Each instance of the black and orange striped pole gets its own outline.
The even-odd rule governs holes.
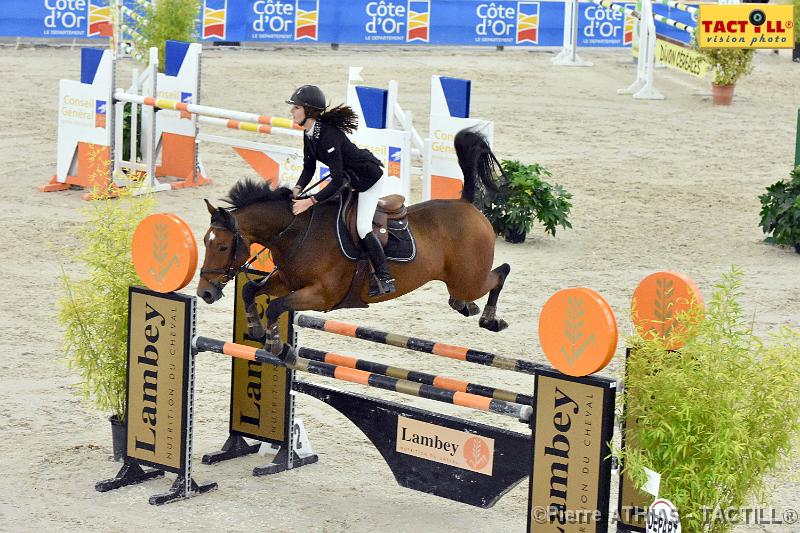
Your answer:
[[[533,397],[520,393],[473,383],[444,376],[426,373],[387,365],[359,358],[303,347],[299,347],[298,352],[299,356],[310,360],[324,362],[338,366],[347,367],[418,383],[422,383],[443,389],[463,392],[523,405],[533,405]]]
[[[294,324],[299,327],[317,330],[407,349],[440,356],[532,375],[538,370],[551,369],[549,366],[519,359],[515,359],[487,352],[412,337],[408,337],[333,320],[328,320],[306,315],[296,314]]]
[[[294,370],[359,384],[437,401],[513,417],[526,422],[530,420],[532,409],[530,405],[523,405],[476,395],[465,392],[448,390],[429,385],[396,378],[362,370],[297,357],[297,362],[290,368]],[[198,351],[206,351],[228,355],[232,357],[280,366],[287,366],[281,359],[262,349],[200,336],[195,336],[192,345]]]

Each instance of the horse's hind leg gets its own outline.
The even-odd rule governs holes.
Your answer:
[[[463,300],[456,299],[451,297],[448,302],[451,307],[452,308],[461,314],[466,317],[470,317],[476,315],[480,313],[480,309],[478,305],[473,302],[466,302]]]
[[[506,328],[508,325],[504,320],[496,318],[496,306],[498,298],[507,277],[510,272],[510,265],[505,263],[490,272],[489,277],[490,288],[489,296],[482,315],[479,320],[479,326],[494,332],[498,332]]]

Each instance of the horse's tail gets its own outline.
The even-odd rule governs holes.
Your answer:
[[[471,203],[475,203],[476,179],[477,177],[493,196],[501,190],[493,179],[495,175],[503,175],[500,163],[492,151],[484,136],[474,128],[467,128],[458,132],[455,136],[454,143],[459,165],[463,171],[464,183],[461,198]]]

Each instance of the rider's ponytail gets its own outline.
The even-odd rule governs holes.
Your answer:
[[[340,105],[322,113],[320,117],[325,123],[329,124],[346,133],[351,133],[358,127],[358,117],[351,107],[344,105]]]

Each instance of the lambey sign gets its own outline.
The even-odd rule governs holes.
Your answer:
[[[127,455],[145,464],[162,468],[172,472],[180,472],[185,466],[185,453],[187,442],[185,431],[186,401],[184,395],[189,368],[190,349],[187,329],[192,319],[194,301],[189,297],[177,294],[160,294],[131,286],[129,297],[128,392],[127,405]]]

